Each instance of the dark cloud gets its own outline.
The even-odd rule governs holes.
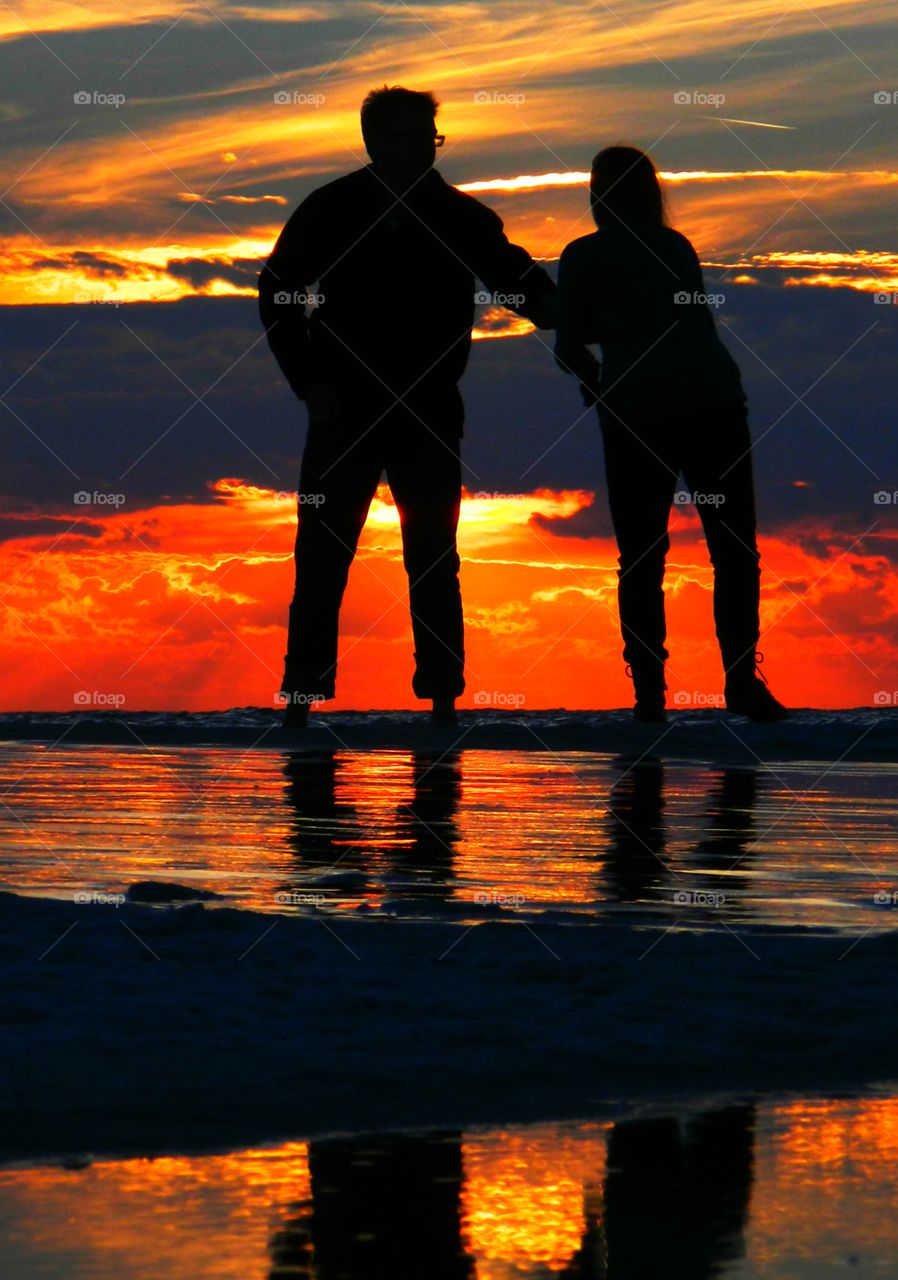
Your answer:
[[[222,259],[187,259],[169,259],[165,269],[167,274],[177,279],[187,280],[196,289],[200,289],[217,280],[244,287],[257,287],[259,272],[263,264],[263,259],[235,259],[229,262]]]
[[[70,520],[48,516],[32,517],[22,516],[20,517],[0,517],[0,542],[36,537],[46,538],[65,535],[67,539],[71,537],[99,538],[103,532],[103,525],[85,520]]]
[[[209,482],[226,475],[281,490],[294,487],[306,423],[305,410],[285,385],[261,332],[254,298],[189,298],[175,303],[1,307],[0,318],[8,384],[23,375],[0,407],[4,460],[0,488],[7,511],[71,514],[73,490],[125,492],[127,511],[172,501],[211,501]],[[824,527],[851,537],[873,526],[877,536],[898,531],[898,452],[893,370],[898,307],[874,305],[870,295],[846,289],[804,287],[787,289],[725,283],[717,318],[725,341],[742,369],[749,398],[761,529],[803,528],[811,539]],[[584,412],[575,383],[555,369],[549,333],[521,338],[476,342],[462,387],[468,412],[464,440],[465,482],[470,490],[515,493],[541,488],[595,490],[597,503],[571,522],[552,521],[553,531],[604,536],[608,531],[600,437],[594,413]],[[421,323],[420,307],[410,310],[410,323]],[[888,493],[890,502],[875,502],[876,493]]]
[[[84,251],[76,250],[51,258],[41,258],[32,263],[33,269],[52,268],[77,269],[80,273],[99,278],[118,277],[125,277],[132,273],[133,267],[128,262],[116,257]]]

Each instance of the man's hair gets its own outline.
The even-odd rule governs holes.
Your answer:
[[[370,134],[382,130],[387,129],[396,112],[409,108],[420,111],[428,120],[434,120],[439,104],[431,92],[422,92],[410,90],[400,86],[384,86],[369,92],[362,103],[360,115],[363,139],[367,142]]]
[[[664,198],[654,164],[646,153],[630,146],[611,146],[599,152],[593,159],[590,182],[590,198],[594,220],[598,226],[621,225],[628,226],[635,221],[646,221],[666,226],[666,214]]]

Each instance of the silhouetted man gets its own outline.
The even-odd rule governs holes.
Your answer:
[[[454,724],[454,702],[464,689],[463,625],[456,534],[460,506],[463,406],[457,384],[469,356],[477,277],[509,308],[545,329],[554,325],[554,283],[523,249],[508,242],[497,214],[445,182],[434,168],[435,150],[444,140],[434,127],[438,104],[432,94],[386,87],[369,93],[361,108],[361,131],[372,163],[313,191],[289,218],[259,279],[260,312],[269,343],[288,382],[309,409],[309,428],[300,474],[295,593],[290,608],[283,691],[288,700],[285,724],[305,724],[309,701],[334,697],[339,611],[351,562],[381,475],[384,469],[399,512],[415,649],[414,694],[432,700],[434,723]],[[316,306],[308,318],[304,304],[316,281]]]

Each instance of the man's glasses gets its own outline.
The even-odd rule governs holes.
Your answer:
[[[379,130],[378,132],[383,136],[393,138],[409,139],[419,141],[424,141],[426,136],[419,131],[415,130]],[[436,148],[442,147],[445,141],[445,135],[441,134],[435,134],[432,139],[433,143]]]

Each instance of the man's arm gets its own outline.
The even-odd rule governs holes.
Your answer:
[[[475,201],[476,211],[472,217],[473,231],[470,266],[489,291],[504,301],[500,303],[544,330],[555,326],[555,284],[546,271],[536,264],[525,248],[510,242],[504,232],[501,218],[485,205]]]
[[[283,228],[273,250],[259,276],[258,295],[260,316],[271,349],[286,380],[299,398],[306,398],[315,383],[309,344],[309,322],[306,316],[304,299],[320,276],[321,233],[318,212],[319,202],[313,192],[292,214]]]

